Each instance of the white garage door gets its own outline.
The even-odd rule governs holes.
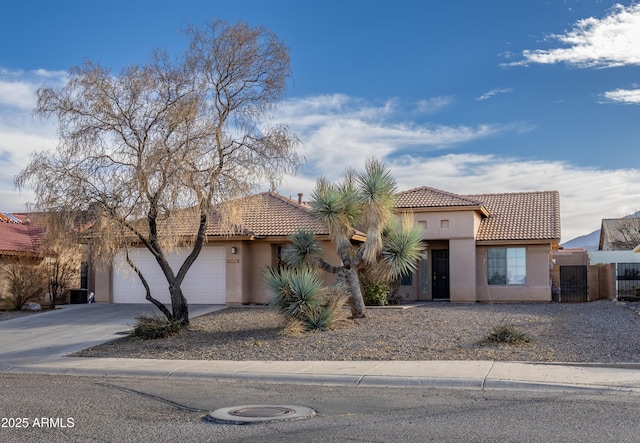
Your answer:
[[[181,286],[183,293],[189,304],[224,304],[226,300],[225,267],[226,263],[224,247],[214,246],[205,246],[187,273]],[[113,303],[148,303],[144,287],[137,276],[126,263],[124,252],[117,255],[114,262],[113,275]],[[170,304],[170,298],[167,281],[156,260],[145,247],[129,251],[129,256],[140,270],[148,283],[153,297],[166,304]],[[168,254],[168,261],[176,274],[189,253],[191,249],[181,248]]]

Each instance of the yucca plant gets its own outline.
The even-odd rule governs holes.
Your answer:
[[[398,220],[395,213],[396,183],[387,167],[375,159],[369,159],[363,172],[347,171],[342,181],[332,184],[323,179],[319,180],[312,195],[311,205],[317,218],[322,221],[328,230],[342,264],[336,267],[323,260],[318,243],[311,233],[301,231],[290,238],[293,245],[284,261],[290,266],[297,267],[304,264],[337,274],[336,282],[351,301],[351,315],[355,318],[365,317],[365,305],[358,273],[364,269],[374,267],[381,280],[392,281],[413,270],[423,248],[420,229],[413,227],[413,220]],[[351,242],[357,233],[366,235],[364,242],[358,244]]]
[[[265,275],[265,282],[267,287],[271,291],[272,295],[269,305],[278,307],[281,311],[294,317],[299,317],[309,308],[319,305],[322,301],[322,283],[316,272],[309,267],[298,269],[276,269],[272,268],[268,269]]]
[[[180,320],[170,320],[160,313],[155,312],[137,317],[137,323],[130,335],[134,337],[147,340],[154,339],[167,338],[177,334],[182,330],[182,325]]]
[[[301,324],[306,330],[321,329],[330,329],[346,317],[342,308],[346,300],[344,296],[336,295],[332,296],[323,288],[321,280],[316,271],[308,267],[304,267],[300,269],[290,269],[284,268],[280,269],[270,268],[265,273],[265,284],[272,294],[269,304],[276,307],[291,318],[294,329],[299,329]]]
[[[516,326],[510,323],[503,323],[493,326],[487,338],[488,341],[499,343],[518,344],[527,343],[530,341],[529,337],[524,333],[518,330]]]
[[[346,320],[347,315],[343,307],[347,300],[347,296],[335,294],[337,295],[325,297],[326,302],[321,305],[308,308],[304,314],[304,322],[308,330],[322,330],[333,329],[342,322]]]

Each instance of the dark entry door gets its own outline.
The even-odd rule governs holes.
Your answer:
[[[449,280],[449,250],[433,250],[432,253],[433,266],[432,264],[433,276],[433,299],[450,299]]]

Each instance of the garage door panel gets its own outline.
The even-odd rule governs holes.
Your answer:
[[[226,263],[224,247],[204,247],[200,254],[187,273],[181,287],[188,303],[195,304],[224,304],[226,300],[225,269]],[[113,273],[113,297],[114,303],[147,303],[145,290],[137,275],[130,268],[126,262],[124,253],[120,253],[115,257]],[[170,296],[166,279],[154,257],[145,249],[140,249],[129,250],[129,256],[140,270],[148,283],[153,297],[164,303],[170,303]],[[168,262],[176,274],[190,252],[190,249],[181,248],[168,254]]]

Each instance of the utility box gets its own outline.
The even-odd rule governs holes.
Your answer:
[[[71,289],[70,292],[70,304],[84,304],[88,303],[88,289]]]

